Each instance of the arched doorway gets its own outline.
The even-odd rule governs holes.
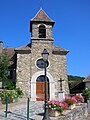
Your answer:
[[[37,78],[36,83],[36,100],[40,101],[38,100],[42,101],[45,100],[45,75],[41,75]],[[49,87],[49,80],[47,76],[46,89],[47,87],[46,91],[47,89],[47,97],[49,100],[49,90],[50,92]]]
[[[44,75],[44,71],[39,71],[34,74],[33,75],[31,79],[31,83],[30,81],[31,85],[31,101],[36,101],[36,81],[39,76]],[[52,75],[48,72],[47,71],[47,76],[49,80],[49,87],[50,91],[49,92],[50,100],[56,99],[55,98],[55,86],[54,81]]]

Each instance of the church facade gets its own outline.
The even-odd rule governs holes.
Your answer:
[[[58,80],[62,79],[63,80],[62,83],[62,90],[67,94],[69,93],[68,80],[67,73],[66,56],[68,52],[68,51],[64,49],[54,45],[54,39],[52,35],[52,30],[54,25],[54,21],[50,18],[47,15],[42,8],[41,8],[35,16],[35,17],[31,19],[30,24],[31,39],[30,43],[21,47],[13,49],[13,54],[15,58],[13,59],[15,60],[13,69],[15,69],[16,75],[15,73],[17,83],[17,87],[20,87],[23,91],[26,96],[28,96],[27,95],[31,97],[31,100],[43,100],[44,92],[44,83],[45,79],[43,63],[43,59],[41,54],[45,48],[48,51],[49,55],[49,57],[47,63],[47,77],[48,95],[50,100],[55,99],[57,99],[59,90],[60,90],[60,85]],[[9,50],[7,51],[11,52]],[[8,49],[10,48],[6,48]]]

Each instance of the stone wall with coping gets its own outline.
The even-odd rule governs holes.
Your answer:
[[[82,106],[76,106],[76,108],[72,110],[69,110],[65,111],[63,115],[59,117],[56,118],[59,120],[87,120],[85,118],[88,116],[87,105],[85,102]],[[51,118],[52,120],[56,120],[52,117]]]

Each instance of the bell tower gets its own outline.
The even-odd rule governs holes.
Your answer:
[[[36,40],[38,40],[45,41],[43,40],[48,41],[53,41],[52,33],[52,29],[54,24],[54,21],[50,19],[47,15],[43,10],[42,7],[35,16],[35,17],[31,19],[30,24],[31,39],[32,42]]]

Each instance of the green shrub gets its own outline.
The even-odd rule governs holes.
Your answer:
[[[3,87],[8,90],[14,90],[16,87],[16,83],[11,81],[12,80],[6,80],[4,81],[3,82]]]
[[[90,88],[88,88],[82,91],[84,92],[82,94],[85,100],[86,98],[86,100],[90,99]]]
[[[22,90],[19,88],[14,89],[16,90],[4,90],[0,92],[0,95],[2,104],[5,104],[6,100],[6,95],[8,98],[8,103],[11,103],[15,100],[22,96],[23,94]]]
[[[0,92],[0,95],[2,104],[5,104],[6,99],[6,95],[8,98],[8,103],[12,103],[13,101],[13,99],[14,91],[10,90],[4,90]]]
[[[23,91],[19,88],[17,88],[15,89],[19,97],[23,96]]]

